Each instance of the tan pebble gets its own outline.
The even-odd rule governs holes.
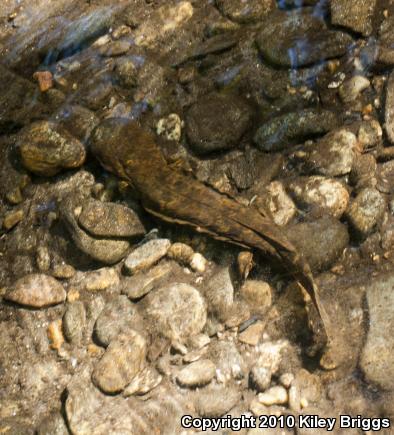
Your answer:
[[[302,397],[300,400],[301,409],[302,407],[303,409],[308,407],[309,405],[308,401],[307,399]]]
[[[279,379],[280,383],[286,388],[290,388],[291,385],[295,378],[295,376],[291,373],[285,373],[281,375]]]
[[[242,279],[246,279],[253,268],[254,265],[253,260],[253,255],[251,252],[247,251],[243,251],[238,254],[237,262],[238,264],[238,269],[239,273],[242,278]]]
[[[50,341],[50,347],[55,350],[59,350],[64,342],[64,337],[62,331],[62,321],[63,320],[59,319],[55,321],[50,323],[47,330],[47,335]]]
[[[13,211],[6,214],[3,221],[3,226],[6,230],[10,230],[20,222],[23,220],[24,214],[23,210],[19,210],[17,211]]]
[[[73,266],[66,264],[59,264],[61,265],[56,265],[53,269],[52,274],[55,278],[64,279],[68,279],[72,278],[75,274],[76,272]]]
[[[247,328],[246,330],[239,334],[238,339],[242,342],[248,344],[252,346],[256,346],[259,342],[265,327],[265,325],[261,322],[256,322],[256,323]]]
[[[53,86],[53,76],[51,72],[49,71],[38,71],[33,74],[33,78],[38,82],[39,86],[41,92],[45,92],[52,88]]]
[[[71,303],[72,302],[74,302],[80,299],[80,294],[78,290],[74,288],[71,288],[68,292],[67,297],[67,301]]]
[[[201,273],[205,272],[207,263],[207,260],[199,253],[194,253],[190,262],[190,267],[195,271],[199,273]]]
[[[258,396],[259,402],[266,406],[286,404],[288,401],[288,395],[287,391],[284,387],[280,386],[274,386],[269,389],[263,393],[260,393]]]
[[[22,202],[23,200],[23,198],[20,187],[17,187],[6,193],[6,198],[9,203],[13,205],[16,205]]]
[[[167,253],[168,257],[173,259],[181,263],[182,264],[189,264],[191,261],[194,253],[193,249],[189,246],[183,243],[173,243]]]
[[[93,357],[98,356],[103,353],[103,349],[100,347],[94,344],[89,344],[87,348],[88,354]]]
[[[300,397],[300,393],[297,387],[295,386],[291,386],[288,392],[288,397],[289,407],[292,411],[296,412],[300,412],[301,410]]]

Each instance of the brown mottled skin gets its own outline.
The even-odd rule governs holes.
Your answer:
[[[103,167],[130,183],[139,194],[142,205],[146,211],[164,220],[194,227],[198,231],[207,233],[216,238],[258,250],[281,261],[287,269],[310,295],[322,321],[323,335],[327,334],[328,317],[320,302],[319,291],[315,283],[309,266],[296,249],[283,234],[282,230],[269,219],[261,215],[256,209],[243,206],[230,198],[217,192],[190,176],[169,166],[151,134],[145,131],[135,122],[118,118],[104,120],[96,129],[92,135],[91,148]]]

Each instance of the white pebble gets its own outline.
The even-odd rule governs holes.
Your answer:
[[[205,272],[207,263],[207,260],[199,253],[194,253],[190,262],[190,267],[195,271],[201,273]]]
[[[258,396],[259,402],[266,406],[279,405],[286,404],[288,401],[288,394],[286,389],[282,386],[275,386],[262,393],[261,392]]]

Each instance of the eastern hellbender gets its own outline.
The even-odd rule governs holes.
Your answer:
[[[319,289],[315,282],[309,265],[293,244],[285,236],[282,229],[274,224],[271,219],[262,215],[256,208],[244,206],[227,196],[216,191],[194,178],[168,164],[152,135],[143,129],[136,122],[121,118],[110,118],[102,122],[92,133],[90,146],[92,151],[103,167],[129,183],[138,194],[141,204],[146,211],[166,221],[189,226],[200,232],[206,233],[217,239],[227,241],[245,247],[255,249],[280,261],[309,294],[320,317],[320,322],[313,322],[312,328],[330,344],[330,320],[320,300]]]

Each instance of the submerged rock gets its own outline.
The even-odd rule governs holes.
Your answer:
[[[146,341],[142,336],[133,330],[129,330],[126,334],[119,335],[116,340],[112,341],[109,345],[105,353],[101,359],[97,364],[93,372],[92,377],[93,382],[104,392],[113,394],[122,391],[142,369],[145,363],[146,349]]]
[[[385,128],[388,138],[393,145],[394,143],[394,72],[392,72],[389,78],[387,85],[386,97],[385,110]]]
[[[292,112],[276,117],[262,125],[257,131],[254,137],[254,141],[259,149],[263,151],[279,151],[291,144],[298,143],[308,138],[324,134],[338,126],[338,119],[332,111],[324,110],[305,109],[297,112]]]
[[[265,59],[274,64],[282,67],[293,68],[299,68],[323,61],[329,59],[342,56],[346,53],[348,47],[353,41],[349,35],[343,32],[328,29],[323,20],[307,12],[296,11],[278,11],[269,15],[256,39],[259,49]]]
[[[201,98],[187,112],[185,123],[187,136],[191,147],[196,154],[206,154],[211,152],[231,149],[236,147],[250,123],[252,114],[250,106],[246,101],[239,97],[216,94],[211,94]]]
[[[140,246],[135,249],[127,258],[124,264],[125,271],[130,274],[133,274],[137,272],[142,270],[147,269],[156,263],[162,258],[166,255],[172,243],[167,239],[156,239],[147,242]]]
[[[371,233],[383,216],[386,206],[386,202],[381,193],[373,188],[364,188],[357,196],[351,204],[347,214],[349,221],[358,234],[364,237]]]
[[[173,340],[181,340],[193,335],[200,333],[204,326],[207,318],[206,305],[204,300],[197,289],[186,284],[178,283],[174,283],[160,288],[147,296],[147,314],[155,327],[163,335]]]
[[[289,184],[289,189],[298,204],[302,207],[310,208],[314,211],[321,215],[329,214],[337,218],[340,218],[347,208],[349,201],[349,194],[344,184],[340,181],[319,176],[315,176],[311,177],[300,177]]]
[[[321,271],[326,269],[341,256],[349,241],[349,235],[346,226],[334,218],[329,217],[325,217],[312,222],[300,223],[289,227],[286,231],[287,236],[292,243],[298,248],[299,252],[303,253],[306,260],[310,265],[313,271]]]
[[[377,1],[378,0],[332,0],[330,5],[331,7],[331,20],[332,24],[346,27],[355,32],[360,33],[364,36],[369,36],[373,30],[373,18]]]
[[[40,308],[58,304],[64,302],[66,298],[66,293],[62,284],[52,277],[44,274],[30,274],[16,281],[16,282],[11,290],[5,294],[4,298],[18,304],[35,308]]]
[[[392,272],[372,279],[366,286],[366,291],[369,314],[369,329],[366,342],[361,356],[360,365],[368,381],[378,385],[385,390],[394,390],[394,356],[392,350],[394,343],[394,337],[392,333],[394,325],[394,294],[392,290],[394,283],[394,276]]]
[[[275,8],[275,4],[274,0],[250,0],[246,2],[242,0],[216,0],[216,3],[220,11],[230,19],[236,22],[240,23],[244,23],[258,21],[266,15],[273,9]]]
[[[96,236],[113,237],[136,237],[141,236],[146,232],[136,213],[131,209],[122,205],[114,203],[106,203],[92,199],[83,204],[81,213],[78,218],[79,224],[87,231]]]
[[[38,121],[25,128],[18,136],[18,144],[20,148],[21,160],[25,168],[38,175],[45,176],[52,176],[64,169],[70,169],[79,167],[84,163],[86,155],[85,149],[82,143],[67,131],[55,123],[47,121]]]

